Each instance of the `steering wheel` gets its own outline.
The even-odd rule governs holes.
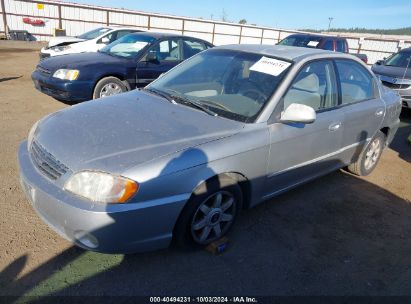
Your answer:
[[[241,94],[259,103],[260,104],[264,103],[267,99],[268,97],[258,89],[248,88],[250,89],[245,89]]]
[[[243,95],[261,104],[265,102],[268,97],[268,96],[264,94],[259,84],[253,81],[249,80],[247,80],[247,82],[239,88],[238,93]]]

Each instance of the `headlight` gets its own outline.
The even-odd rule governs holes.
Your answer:
[[[58,78],[64,80],[75,80],[77,79],[79,75],[79,71],[78,70],[60,69],[53,74],[53,77]]]
[[[52,48],[53,50],[54,51],[59,52],[64,51],[71,48],[69,45],[65,45],[67,46],[57,46]]]
[[[40,121],[40,120],[36,122],[35,122],[31,128],[28,134],[28,149],[30,150],[32,142],[33,142],[35,133],[37,129],[38,125]]]
[[[136,182],[126,178],[112,175],[108,173],[88,171],[81,171],[70,177],[65,184],[64,189],[75,194],[96,202],[109,203],[123,203],[130,199],[138,190],[138,185]]]

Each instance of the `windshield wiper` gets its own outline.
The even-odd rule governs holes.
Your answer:
[[[166,93],[156,89],[148,88],[143,88],[140,90],[144,90],[156,95],[162,97],[171,103],[176,104],[176,103],[170,95]]]
[[[168,89],[168,91],[175,93],[176,94],[170,94],[169,96],[175,101],[176,99],[182,101],[182,102],[193,106],[198,109],[199,109],[212,116],[218,116],[218,114],[204,106],[199,102],[194,100],[192,100],[184,96],[180,95],[180,93],[176,91]]]

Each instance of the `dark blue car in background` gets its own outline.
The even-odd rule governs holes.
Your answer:
[[[127,35],[108,45],[96,53],[86,53],[57,56],[40,61],[32,75],[33,82],[38,90],[59,100],[71,102],[78,102],[113,95],[146,85],[184,60],[208,48],[214,47],[213,45],[203,40],[186,36],[163,33],[142,32]]]

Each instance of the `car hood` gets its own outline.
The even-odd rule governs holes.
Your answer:
[[[77,38],[78,37],[64,36],[61,36],[57,37],[53,37],[49,40],[48,47],[59,46],[57,45],[66,44],[74,43],[78,42],[85,41],[85,39]]]
[[[114,96],[87,102],[62,110],[51,115],[42,120],[36,131],[35,140],[59,161],[75,172],[81,170],[100,170],[120,174],[129,168],[157,158],[193,147],[238,133],[244,127],[243,123],[238,122],[219,117],[215,117],[198,110],[179,104],[173,104],[164,99],[138,90]]]
[[[86,67],[98,66],[104,64],[104,65],[111,64],[123,64],[128,59],[108,55],[103,53],[97,52],[91,53],[70,54],[59,56],[55,56],[42,60],[39,64],[42,68],[53,72],[58,69],[65,68],[69,68],[78,69]]]
[[[372,66],[372,71],[376,74],[392,77],[397,78],[403,78],[404,76],[405,68],[401,67],[388,66],[382,65],[376,65],[376,64]],[[411,66],[410,66],[407,71],[405,75],[405,78],[411,79]]]

